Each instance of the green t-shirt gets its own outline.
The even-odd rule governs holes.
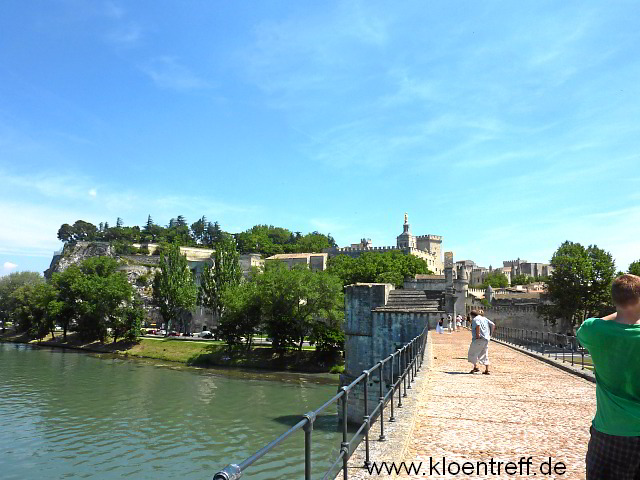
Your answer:
[[[599,318],[588,318],[583,323],[576,334],[582,346],[588,349],[595,367],[597,411],[592,423],[593,428],[602,433],[619,436],[640,436],[640,325],[628,325],[613,321],[606,321]]]

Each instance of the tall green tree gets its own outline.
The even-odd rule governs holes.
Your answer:
[[[101,256],[88,258],[80,264],[81,275],[76,278],[73,287],[77,299],[76,303],[78,310],[78,332],[82,338],[88,341],[96,339],[105,342],[108,330],[114,322],[114,318],[121,315],[121,309],[135,306],[134,290],[123,271],[118,271],[118,263],[114,258]]]
[[[45,283],[27,284],[22,286],[13,292],[12,296],[14,300],[14,309],[12,313],[12,319],[18,326],[18,330],[28,333],[32,338],[42,339],[50,332],[54,337],[55,317],[55,310],[56,290],[51,284]]]
[[[555,323],[556,319],[561,319],[571,328],[582,323],[583,320],[592,315],[600,315],[610,308],[610,289],[615,270],[615,266],[611,255],[595,246],[585,247],[578,243],[566,241],[556,251],[551,260],[554,270],[547,283],[549,300],[553,303],[545,307],[544,314],[551,323]]]
[[[200,289],[200,300],[201,304],[212,310],[217,317],[221,319],[224,309],[224,291],[228,288],[240,284],[242,277],[242,270],[239,263],[239,255],[237,251],[234,239],[228,235],[222,235],[221,240],[214,244],[213,265],[205,265],[204,269],[201,276]]]
[[[630,264],[628,269],[628,273],[638,276],[640,276],[640,260],[636,260],[638,261],[635,261]]]
[[[312,335],[317,322],[322,322],[333,327],[340,327],[344,318],[343,309],[344,304],[342,283],[338,277],[326,272],[313,272],[305,265],[297,265],[290,270],[283,262],[271,262],[266,265],[264,274],[256,276],[262,304],[262,312],[265,329],[273,341],[273,346],[277,351],[294,346],[301,350],[305,337]]]
[[[178,243],[167,245],[166,250],[161,253],[159,265],[160,271],[155,275],[153,285],[153,296],[155,304],[159,307],[161,315],[170,328],[184,332],[189,325],[188,317],[196,305],[198,291],[192,274],[189,268],[186,256],[182,255]]]
[[[45,282],[44,278],[40,273],[36,272],[22,271],[24,272],[14,272],[6,276],[0,278],[0,322],[6,322],[10,320],[10,317],[15,307],[13,293],[19,288],[26,285],[37,285]]]
[[[219,333],[228,345],[232,346],[241,344],[243,340],[247,349],[251,348],[253,337],[261,324],[262,320],[262,300],[260,296],[260,291],[256,281],[250,281],[233,285],[229,285],[224,291],[222,295],[222,301],[224,308],[222,315],[220,318]]]
[[[71,324],[78,321],[81,310],[80,308],[82,300],[80,293],[81,280],[84,275],[79,265],[71,265],[62,272],[57,272],[52,275],[51,282],[57,291],[57,301],[56,310],[57,324],[61,326],[63,330],[63,338],[66,342],[68,332]]]

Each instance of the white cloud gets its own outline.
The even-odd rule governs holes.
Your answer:
[[[89,190],[88,194],[92,197],[96,197],[97,195],[97,190],[94,188],[93,188]]]
[[[140,67],[142,71],[148,75],[158,87],[167,89],[182,90],[187,90],[207,88],[211,86],[207,81],[201,78],[194,73],[187,67],[179,62],[175,57],[167,56],[163,56],[151,60]]]
[[[18,265],[14,263],[7,261],[8,262],[4,262],[3,267],[6,270],[11,270],[17,268]]]

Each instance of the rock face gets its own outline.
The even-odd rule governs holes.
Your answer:
[[[78,242],[74,245],[66,245],[61,255],[54,255],[50,266],[45,273],[45,278],[50,278],[53,273],[65,271],[69,266],[78,264],[87,258],[99,256],[109,256],[120,260],[121,264],[118,270],[124,272],[142,302],[150,323],[162,324],[162,320],[157,307],[153,305],[153,292],[152,287],[153,277],[158,268],[152,265],[157,262],[157,257],[151,257],[144,255],[116,255],[108,242]]]

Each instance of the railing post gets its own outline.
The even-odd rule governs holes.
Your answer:
[[[383,384],[384,380],[383,376],[384,362],[382,359],[379,363],[380,364],[379,373],[379,383],[380,381],[379,390],[380,414],[379,418],[380,420],[380,432],[379,441],[384,441],[386,438],[384,434],[384,403]]]
[[[412,379],[413,367],[412,358],[413,342],[408,343],[408,353],[407,372],[408,378],[407,385],[407,389],[412,389],[411,382],[413,381]]]
[[[404,346],[404,357],[403,374],[403,378],[404,392],[402,396],[407,397],[407,385],[408,363],[408,346]],[[410,385],[409,388],[411,388]]]
[[[364,413],[363,420],[366,424],[365,431],[365,457],[364,466],[369,467],[371,463],[370,461],[369,438],[370,420],[368,406],[368,394],[369,374],[369,370],[362,371],[366,376],[364,380]]]
[[[398,349],[397,351],[398,355],[398,382],[397,380],[398,388],[398,405],[397,405],[400,409],[402,406],[402,349]]]
[[[343,386],[342,389],[344,393],[342,398],[343,402],[342,408],[343,416],[343,432],[341,446],[341,451],[343,454],[343,480],[348,480],[348,467],[347,469],[349,453],[348,430],[347,420],[348,418],[348,395],[349,391],[347,386]]]
[[[394,395],[395,391],[394,372],[394,367],[395,353],[391,354],[390,373],[391,390],[390,401],[390,405],[391,411],[390,415],[389,422],[395,422],[394,409]]]
[[[315,412],[311,411],[304,415],[307,420],[307,422],[303,428],[305,433],[304,432],[305,442],[305,480],[312,480],[311,458],[312,440],[313,423],[316,418]],[[346,422],[346,418],[344,421]]]

